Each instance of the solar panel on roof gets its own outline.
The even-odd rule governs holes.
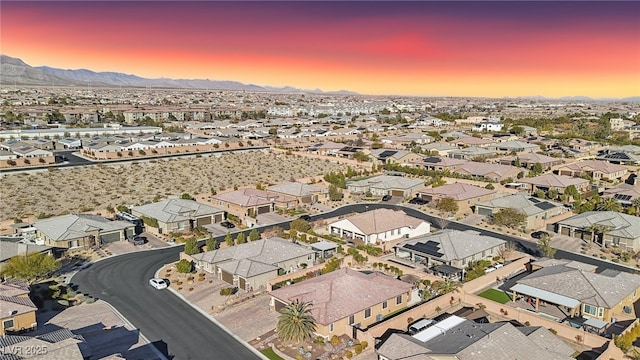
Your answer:
[[[614,197],[617,200],[627,201],[631,199],[632,197],[631,195],[619,194],[615,194]]]
[[[407,244],[402,247],[419,252],[439,258],[445,255],[440,252],[440,244],[434,241],[428,241],[425,243]]]
[[[545,201],[546,202],[541,202],[535,205],[538,208],[543,209],[541,210],[546,210],[551,209],[555,207],[556,206],[550,203]]]
[[[386,150],[388,151],[382,151],[384,152],[380,153],[379,157],[383,157],[382,158],[391,156],[395,154],[397,152],[395,151],[390,151]]]
[[[530,196],[529,201],[535,204],[539,203],[541,201],[536,198],[532,197],[531,197]]]

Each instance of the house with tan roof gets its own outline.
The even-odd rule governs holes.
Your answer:
[[[546,174],[530,178],[524,178],[519,180],[520,183],[528,184],[530,193],[540,190],[546,192],[552,189],[556,191],[560,194],[564,194],[567,187],[573,185],[579,193],[583,193],[590,190],[590,185],[588,180],[562,175],[550,174]]]
[[[531,153],[540,150],[540,148],[538,145],[520,141],[516,140],[514,141],[510,141],[500,142],[490,145],[489,148],[499,152],[505,153],[509,153],[513,152],[518,153]]]
[[[495,141],[489,139],[481,138],[471,136],[469,137],[463,137],[449,142],[460,148],[469,147],[488,147],[491,145],[495,145]]]
[[[409,216],[404,211],[381,208],[355,215],[333,222],[328,225],[331,233],[353,241],[360,244],[382,244],[387,242],[405,237],[412,237],[424,234],[429,233],[430,229],[430,224],[423,220]]]
[[[623,165],[615,164],[604,161],[594,160],[587,160],[566,164],[556,169],[559,175],[571,176],[575,177],[588,176],[595,180],[603,179],[607,179],[611,180],[620,179],[626,175],[628,171],[627,167]]]
[[[291,209],[296,208],[298,201],[295,197],[281,194],[276,192],[248,188],[217,194],[212,197],[212,201],[218,206],[228,212],[238,216],[253,216],[274,211],[278,208],[281,209]]]
[[[222,222],[225,218],[224,210],[205,204],[200,203],[193,200],[183,199],[167,199],[161,201],[131,208],[131,214],[143,219],[147,218],[156,220],[158,225],[157,228],[159,233],[165,233],[185,231],[193,229],[197,227]],[[146,225],[151,226],[147,222]]]
[[[526,153],[522,153],[515,156],[509,156],[499,159],[499,163],[505,165],[510,165],[515,166],[518,161],[521,167],[528,169],[532,169],[536,163],[540,163],[543,170],[548,170],[555,166],[563,164],[563,159],[535,153],[533,152]]]
[[[383,164],[394,164],[405,165],[410,164],[423,158],[423,155],[418,154],[410,151],[405,150],[383,149],[377,149],[370,152],[372,153],[369,155],[374,158],[378,163]]]
[[[347,182],[347,189],[350,193],[357,194],[362,194],[370,191],[372,195],[379,196],[389,195],[394,196],[399,196],[404,198],[412,196],[418,188],[424,186],[424,180],[420,179],[404,177],[402,176],[381,175],[358,181],[351,181]]]
[[[306,184],[298,182],[286,182],[286,183],[270,186],[266,188],[267,191],[271,191],[280,195],[288,196],[296,198],[299,203],[308,204],[312,204],[324,201],[328,199],[328,189],[320,186],[310,184]]]
[[[466,212],[471,210],[478,202],[491,200],[495,197],[497,193],[496,191],[464,183],[453,183],[431,188],[424,188],[417,191],[416,196],[427,202],[436,205],[442,198],[453,198],[458,206],[460,212]]]
[[[605,189],[602,195],[602,198],[612,198],[619,202],[624,206],[628,206],[632,205],[634,201],[640,197],[640,184],[634,185],[626,183],[622,183],[617,186],[610,188]]]
[[[492,157],[497,155],[497,152],[488,148],[479,147],[475,146],[466,147],[459,149],[454,150],[449,152],[447,156],[457,159],[472,160],[476,160],[488,158]]]
[[[610,269],[597,273],[593,270],[572,261],[550,259],[532,263],[533,267],[539,269],[520,279],[509,289],[513,294],[513,299],[532,298],[535,312],[545,313],[545,308],[539,305],[543,302],[558,306],[568,318],[581,318],[590,319],[592,324],[605,326],[610,323],[623,319],[632,320],[636,318],[634,303],[640,299],[640,276]],[[592,326],[598,328],[601,326]]]
[[[285,239],[273,237],[192,255],[192,258],[197,268],[213,274],[219,279],[247,291],[264,289],[269,281],[276,278],[280,272],[288,273],[300,270],[312,265],[316,258],[316,251],[293,243]]]
[[[272,291],[270,305],[273,310],[279,311],[290,303],[301,302],[307,302],[311,304],[311,312],[317,324],[316,334],[327,338],[344,335],[352,336],[354,327],[359,328],[364,328],[383,319],[385,315],[406,307],[411,295],[412,284],[407,283],[378,272],[367,274],[348,268],[343,268],[332,272]]]
[[[489,181],[498,182],[510,179],[515,179],[522,170],[513,166],[497,164],[470,161],[460,165],[454,171],[454,173],[470,176],[473,178],[481,179]]]
[[[0,282],[0,309],[3,309],[0,313],[0,336],[29,329],[35,329],[37,326],[36,315],[37,307],[29,297],[30,290],[28,284],[22,280],[10,279]]]
[[[436,171],[445,171],[447,170],[451,172],[455,171],[459,167],[467,162],[467,160],[457,159],[452,158],[448,157],[425,157],[420,164],[424,167],[425,170]]]

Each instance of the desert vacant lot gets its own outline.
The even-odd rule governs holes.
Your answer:
[[[151,202],[155,197],[164,198],[170,195],[179,195],[187,192],[192,195],[210,193],[212,188],[218,191],[238,186],[275,184],[291,180],[311,177],[320,180],[325,173],[346,169],[346,165],[323,160],[313,159],[294,154],[290,155],[263,150],[235,153],[226,153],[199,157],[179,158],[113,165],[104,165],[4,175],[0,178],[0,220],[37,216],[42,214],[55,215],[70,213],[88,212],[120,205],[133,205]]]

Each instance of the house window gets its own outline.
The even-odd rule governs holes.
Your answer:
[[[355,314],[354,316],[353,314],[349,316],[349,325],[351,325],[355,323]]]
[[[364,319],[365,317],[365,319],[371,317],[371,308],[367,308],[365,311]]]
[[[386,301],[385,300],[382,304],[382,309],[386,309],[388,306],[388,302]]]
[[[602,318],[604,314],[604,309],[603,307],[599,307],[598,310],[598,317]]]
[[[618,237],[613,237],[613,245],[617,245],[616,246],[620,244],[620,238]]]
[[[398,305],[402,303],[402,295],[398,295],[396,298],[396,305]]]
[[[14,320],[12,319],[8,320],[3,321],[3,326],[4,330],[11,329],[13,328],[14,324]]]
[[[334,331],[334,323],[331,323],[329,327],[329,331],[332,332]]]
[[[589,314],[595,316],[596,314],[596,310],[597,308],[593,306],[586,304],[584,304],[583,307],[583,313]]]
[[[307,260],[310,260],[308,261],[312,260],[312,254],[309,254],[307,258]]]

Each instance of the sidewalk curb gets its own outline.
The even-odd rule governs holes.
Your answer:
[[[170,286],[167,289],[174,295],[198,312],[235,339],[237,341],[241,343],[245,347],[251,351],[261,359],[268,360],[268,358],[247,342],[234,333],[224,325],[217,320],[212,316],[202,309],[186,299],[185,297]],[[160,272],[163,267],[168,264],[164,264],[160,269],[158,269],[154,275],[155,278],[159,277]]]

